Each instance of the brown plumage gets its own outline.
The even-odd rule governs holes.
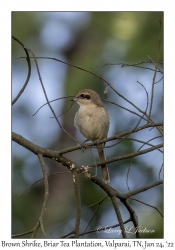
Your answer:
[[[82,133],[84,137],[93,142],[99,140],[101,140],[107,138],[109,127],[110,122],[108,113],[101,101],[98,94],[94,91],[89,89],[85,89],[80,91],[73,100],[77,102],[80,106],[80,107],[78,111],[75,116],[74,123],[78,130]],[[102,176],[105,183],[109,183],[110,179],[107,165],[105,164],[106,165],[101,165],[102,172]],[[99,148],[97,148],[99,156],[100,161],[102,161],[106,160],[105,154],[104,153],[104,149],[101,147],[105,145],[101,143]]]

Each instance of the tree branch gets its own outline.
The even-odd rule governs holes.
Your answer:
[[[139,228],[138,227],[138,220],[137,216],[135,212],[132,208],[128,201],[126,200],[121,200],[129,212],[130,214],[130,218],[134,225],[135,229]],[[137,229],[136,232],[136,237],[139,238],[140,238],[140,235]]]
[[[163,216],[163,215],[159,210],[158,208],[149,204],[134,198],[128,198],[138,202],[150,207],[154,208],[161,216],[162,218]]]
[[[130,192],[124,194],[123,197],[125,197],[125,199],[130,198],[132,196],[145,191],[154,187],[158,185],[163,184],[163,181],[161,180],[159,181],[157,181],[151,184],[135,190],[134,191],[130,191]]]
[[[155,146],[151,147],[150,147],[147,149],[141,151],[135,152],[125,155],[111,158],[107,160],[98,162],[93,164],[88,165],[88,170],[97,166],[99,166],[110,163],[122,160],[127,159],[138,156],[144,154],[145,154],[152,151],[157,150],[157,148],[159,148],[163,147],[163,143],[156,145],[156,148]]]
[[[115,194],[111,196],[110,197],[110,198],[112,202],[114,209],[118,219],[122,234],[123,238],[127,238],[126,235],[125,229],[121,214],[119,209],[115,195]]]
[[[76,219],[75,226],[74,230],[75,238],[79,238],[79,228],[80,224],[81,212],[81,202],[80,189],[79,182],[78,178],[77,169],[75,169],[75,165],[72,165],[73,170],[72,171],[73,177],[73,181],[75,193],[76,201]]]
[[[41,153],[39,153],[38,156],[42,169],[43,174],[44,178],[44,183],[45,193],[44,200],[40,216],[38,221],[36,225],[33,230],[33,232],[31,238],[34,238],[35,237],[37,232],[39,228],[40,225],[41,227],[41,229],[45,238],[46,238],[46,234],[44,229],[43,222],[44,215],[46,211],[48,202],[49,194],[49,188],[47,174],[45,164],[43,157]]]
[[[26,58],[28,66],[28,72],[26,80],[22,88],[12,102],[12,105],[16,102],[24,91],[29,81],[31,74],[31,64],[29,55],[28,51],[25,47],[18,39],[13,36],[11,37],[20,44],[23,48],[25,52],[27,57]]]

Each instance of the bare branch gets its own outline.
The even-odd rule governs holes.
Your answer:
[[[140,117],[143,117],[141,115],[133,111],[118,104],[112,101],[107,100],[102,98],[100,98],[101,100],[106,102],[117,106],[131,113]],[[144,117],[142,118],[146,121],[148,120]]]
[[[75,96],[67,96],[65,97],[57,98],[53,100],[49,101],[49,103],[56,101],[68,98],[73,97]],[[39,109],[38,107],[38,110],[31,116],[34,116],[38,113],[41,108],[48,104],[48,103],[43,104]],[[72,108],[73,103],[71,106]],[[60,114],[59,116],[61,116]]]
[[[152,138],[146,142],[138,139],[132,138],[128,137],[130,138],[126,138],[126,140],[130,140],[135,141],[140,143],[144,143],[143,144],[137,151],[139,151],[144,145],[148,145],[154,147],[155,147],[155,150],[156,148],[159,152],[163,153],[163,151],[155,145],[154,145],[148,142],[154,139],[160,138],[163,136],[158,136],[153,138]]]
[[[75,238],[79,238],[79,228],[80,224],[81,212],[81,202],[80,189],[78,177],[77,170],[73,164],[72,166],[73,170],[72,171],[73,177],[73,181],[75,193],[76,201],[76,219],[75,226],[74,230]]]
[[[151,62],[152,63],[156,66],[154,67],[157,67],[157,72],[161,72],[159,73],[164,74],[162,70],[157,66],[157,63],[161,64],[157,61],[155,63],[149,56],[148,54],[147,56]],[[155,71],[154,74],[156,72],[156,68],[154,71]],[[159,39],[159,41],[160,41],[160,40]]]
[[[23,233],[12,235],[12,238],[20,237],[23,236],[33,233],[33,230],[31,230]]]
[[[39,78],[44,94],[45,97],[48,105],[52,112],[54,116],[54,117],[56,120],[59,126],[69,137],[71,139],[76,142],[78,141],[74,139],[61,124],[56,116],[56,115],[52,107],[53,106],[51,106],[46,93],[43,82],[42,81],[41,75],[39,70],[39,66],[38,65],[37,60],[33,52],[29,49],[26,49],[33,55],[37,70]]]
[[[160,19],[160,27],[159,42],[157,56],[157,60],[155,64],[152,59],[147,55],[147,56],[151,62],[153,62],[155,65],[155,70],[152,83],[151,99],[149,114],[148,121],[149,123],[149,119],[151,116],[152,108],[153,104],[154,92],[154,88],[156,76],[158,68],[159,62],[160,50],[162,35],[162,21]]]
[[[136,67],[144,69],[149,69],[147,70],[155,71],[154,69],[147,67],[143,67],[138,65],[145,64],[150,64],[150,61],[144,61],[146,62],[141,62],[132,64],[120,63],[114,63],[116,64],[109,63],[105,64],[101,67],[99,67],[95,66],[98,68],[102,68],[106,66],[115,66],[117,65],[123,67],[121,68],[126,67]],[[158,69],[161,74],[163,72],[159,69]],[[163,64],[161,61],[160,64]]]
[[[159,185],[163,184],[163,182],[164,181],[161,180],[157,181],[151,184],[135,190],[133,191],[128,192],[130,193],[125,193],[123,196],[126,198],[124,199],[130,198],[132,196],[145,191]]]
[[[13,199],[12,203],[23,194],[29,189],[37,183],[43,180],[45,178],[40,178],[40,179],[34,182],[30,185],[23,191],[19,194]],[[58,172],[48,175],[48,179],[50,177],[56,176],[54,175],[69,173],[69,174],[72,172],[68,171],[63,171],[65,172]]]
[[[137,81],[144,89],[146,93],[147,97],[147,103],[145,111],[143,115],[139,117],[141,118],[139,120],[133,129],[132,128],[131,132],[121,139],[121,140],[110,146],[107,147],[112,147],[117,145],[121,143],[123,141],[132,133],[136,130],[140,123],[147,111],[148,105],[148,101],[149,97],[148,99],[148,93],[146,89],[143,85],[143,84]]]
[[[144,202],[134,198],[128,198],[134,200],[147,206],[154,208],[156,210],[157,210],[157,211],[163,218],[163,214],[158,210],[158,207],[157,209],[156,207]]]
[[[126,200],[124,200],[122,201],[125,206],[129,212],[130,214],[131,221],[132,221],[136,230],[138,227],[138,219],[136,213],[132,208],[128,201]],[[140,235],[137,229],[136,232],[136,237],[139,238],[140,238]]]
[[[98,232],[112,229],[113,228],[119,227],[121,225],[117,224],[114,224],[116,225],[112,225],[110,226],[97,228],[93,230],[87,231],[89,232],[80,233],[79,237],[80,236],[82,236],[86,234],[92,233],[96,232],[94,233]],[[129,219],[125,221],[122,223],[125,224],[131,221],[131,219]],[[72,238],[71,236],[70,238]]]
[[[94,167],[104,165],[102,164],[107,164],[109,163],[118,161],[131,158],[134,157],[144,154],[145,154],[152,151],[157,150],[155,149],[163,147],[163,143],[160,143],[162,144],[158,144],[155,148],[155,146],[147,148],[147,149],[140,151],[131,153],[126,155],[115,157],[112,158],[104,161],[96,162],[98,163],[88,165],[88,169],[90,169]]]
[[[28,72],[26,80],[22,88],[12,102],[12,105],[16,102],[24,91],[29,81],[31,74],[31,64],[29,55],[28,51],[25,47],[18,39],[13,36],[11,37],[20,44],[23,48],[25,52],[27,57],[26,58],[28,66]]]
[[[115,195],[111,195],[113,196],[110,196],[110,198],[112,202],[113,206],[117,216],[121,230],[123,238],[127,238],[126,235],[125,229],[122,217],[119,209]]]
[[[75,231],[73,230],[68,233],[60,237],[62,238],[66,238],[66,237],[71,235],[75,233]],[[74,238],[74,237],[75,236],[71,237]]]
[[[149,143],[148,142],[153,140],[157,138],[161,138],[160,137],[159,135],[158,137],[152,138],[146,142],[145,143],[144,141],[142,146],[138,148],[137,153],[145,144],[148,145],[155,147],[156,149],[162,153],[164,152],[158,148],[158,147],[153,145]],[[130,190],[128,183],[129,174],[132,163],[134,158],[132,158],[130,164],[128,168],[126,180],[126,182],[129,192]],[[136,141],[141,142],[140,140],[136,140]],[[128,139],[130,139],[129,137]]]
[[[159,172],[159,180],[161,180],[160,177],[161,172],[163,168],[163,162]]]
[[[40,216],[38,221],[36,225],[33,230],[33,232],[31,238],[34,238],[35,237],[37,232],[39,228],[40,225],[41,227],[41,229],[45,238],[46,238],[46,234],[44,229],[43,222],[44,215],[46,211],[48,202],[49,194],[49,188],[47,174],[45,164],[43,157],[41,153],[39,153],[38,156],[42,169],[43,174],[44,178],[44,183],[45,193],[44,200]]]
[[[106,196],[99,202],[98,203],[96,208],[94,212],[87,225],[84,231],[84,233],[85,233],[88,227],[92,221],[95,215],[103,201],[108,197],[108,195]]]
[[[75,217],[77,215],[74,215],[72,216],[68,219],[62,223],[52,231],[50,235],[57,229],[59,228],[66,223]],[[106,196],[101,200],[98,202],[92,204],[84,208],[82,208],[82,211],[85,210],[90,207],[96,205],[100,204],[100,203],[108,197],[108,195]],[[74,230],[70,232],[73,234],[74,232]]]

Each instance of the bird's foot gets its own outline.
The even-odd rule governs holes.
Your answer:
[[[94,146],[97,146],[97,148],[100,144],[100,140],[98,139],[94,141]]]
[[[88,140],[89,141],[88,139],[86,140],[82,143],[81,148],[83,152],[84,153],[87,147],[85,144]]]

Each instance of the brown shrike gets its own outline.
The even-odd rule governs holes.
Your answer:
[[[76,102],[80,105],[80,107],[74,118],[74,124],[78,130],[82,133],[84,137],[93,142],[107,138],[109,127],[110,122],[108,113],[101,101],[98,94],[94,91],[89,89],[84,89],[86,90],[81,90],[72,100]],[[110,178],[107,165],[105,164],[106,165],[101,165],[102,175],[103,179],[105,183],[109,183],[110,182]],[[104,152],[104,147],[103,149],[104,144],[100,144],[99,148],[97,148],[99,156],[100,161],[102,161],[106,160],[106,158]]]

